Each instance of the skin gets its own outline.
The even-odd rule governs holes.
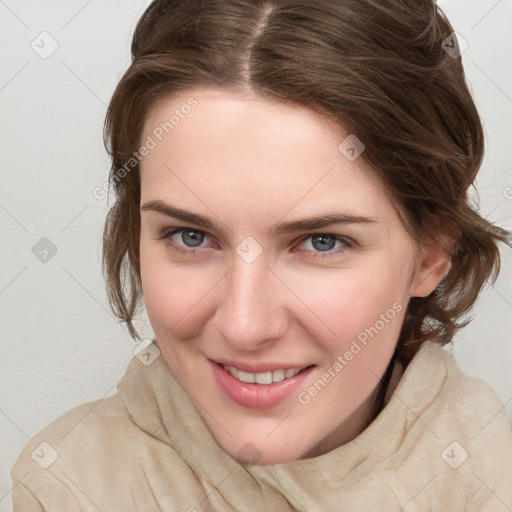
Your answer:
[[[141,206],[156,200],[215,219],[221,227],[210,230],[149,210],[141,209],[140,265],[143,292],[147,313],[166,362],[182,386],[202,405],[197,410],[221,447],[232,456],[242,461],[243,447],[252,442],[261,454],[257,464],[273,464],[321,455],[354,439],[363,429],[379,379],[384,373],[395,348],[409,298],[431,294],[449,265],[439,243],[420,247],[407,232],[398,218],[397,206],[360,157],[350,162],[337,148],[348,134],[323,116],[304,107],[210,87],[192,89],[157,104],[147,115],[141,140],[145,140],[160,123],[164,122],[192,96],[199,102],[141,161]],[[298,367],[316,365],[300,391],[306,391],[349,349],[353,340],[366,328],[374,325],[396,303],[402,308],[307,405],[299,402],[296,392],[276,407],[257,411],[231,402],[216,383],[207,360],[223,358],[247,362],[281,362]],[[276,222],[300,219],[329,212],[343,212],[375,219],[375,223],[350,223],[284,234],[267,233]],[[237,247],[250,235],[263,251],[251,264],[237,254]],[[193,229],[201,244],[197,247],[179,232],[166,239],[161,235],[167,228]],[[329,240],[326,248],[314,235],[339,235],[354,241],[354,245]],[[195,255],[179,253],[174,247],[195,250]]]

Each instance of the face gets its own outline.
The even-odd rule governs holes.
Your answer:
[[[308,108],[212,88],[196,89],[159,103],[147,116],[141,140],[156,142],[141,162],[141,222],[140,255],[142,287],[147,312],[163,356],[174,375],[199,405],[196,409],[222,448],[237,460],[263,464],[273,464],[320,455],[355,438],[364,427],[379,379],[383,376],[394,350],[410,296],[430,294],[440,279],[438,254],[417,246],[400,222],[395,205],[362,160],[338,148],[349,134]]]

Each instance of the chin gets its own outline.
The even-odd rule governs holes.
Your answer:
[[[257,455],[252,459],[247,456],[243,456],[241,458],[239,453],[232,455],[237,461],[241,463],[262,466],[281,464],[301,459],[300,454],[286,453],[281,453],[273,453],[266,456],[262,454],[258,457]],[[246,448],[249,448],[249,442],[246,446]]]
[[[225,446],[220,445],[230,456],[239,462],[245,464],[263,466],[281,464],[297,460],[308,458],[306,451],[312,453],[315,448],[307,446],[305,451],[296,439],[294,442],[291,436],[287,443],[283,442],[282,438],[272,443],[267,439],[258,439],[248,440],[235,447],[233,445]],[[297,449],[300,445],[301,449]]]

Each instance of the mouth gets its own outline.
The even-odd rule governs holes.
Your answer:
[[[252,368],[265,371],[250,372],[247,365],[237,364],[227,364],[208,360],[214,376],[214,380],[224,395],[237,405],[252,409],[268,409],[276,406],[295,394],[316,365],[301,366],[284,368],[280,368],[276,365],[257,368]],[[244,366],[243,370],[238,366]]]
[[[284,380],[292,378],[313,365],[300,368],[280,369],[269,371],[256,373],[243,371],[234,366],[231,366],[220,364],[222,368],[230,373],[234,377],[242,382],[250,384],[271,385],[271,384],[280,382]]]

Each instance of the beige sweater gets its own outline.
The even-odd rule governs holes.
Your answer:
[[[219,447],[168,368],[161,355],[148,366],[134,356],[114,396],[81,405],[63,415],[29,440],[12,469],[14,511],[19,512],[97,512],[166,511],[189,512],[217,511],[398,512],[512,512],[512,433],[503,404],[490,386],[480,380],[461,373],[454,359],[441,347],[430,342],[424,345],[407,368],[390,401],[374,422],[353,441],[319,457],[271,466],[246,465],[235,461]]]

